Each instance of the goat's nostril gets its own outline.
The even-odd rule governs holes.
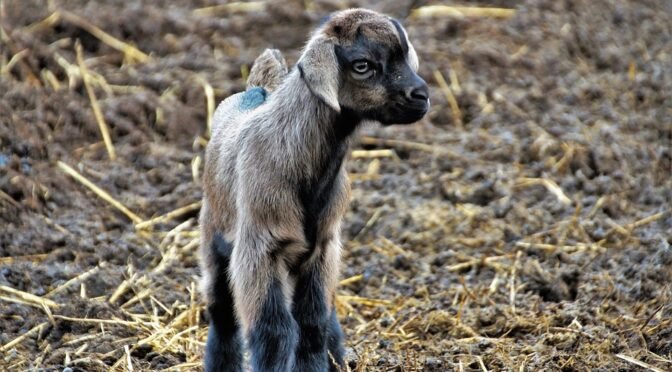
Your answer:
[[[411,90],[410,94],[410,98],[420,100],[422,100],[426,101],[429,97],[428,90],[426,86],[422,86],[422,87],[415,88]]]

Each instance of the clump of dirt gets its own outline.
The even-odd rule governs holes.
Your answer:
[[[278,47],[294,62],[312,27],[330,11],[348,6],[363,6],[385,11],[403,20],[421,60],[420,74],[430,83],[433,107],[427,118],[412,127],[363,127],[357,150],[391,149],[395,153],[360,153],[347,163],[353,182],[353,200],[344,225],[345,254],[337,306],[347,338],[349,368],[363,370],[515,370],[633,369],[636,364],[664,370],[672,369],[672,203],[672,55],[672,9],[666,1],[585,1],[470,2],[516,10],[505,18],[463,17],[417,17],[413,11],[426,2],[328,1],[219,5],[203,0],[183,0],[161,7],[150,1],[130,2],[108,0],[100,2],[4,2],[0,8],[0,297],[0,369],[21,370],[35,367],[94,371],[131,366],[136,370],[199,369],[208,320],[197,293],[198,202],[209,105],[243,89],[247,69],[263,48]],[[76,56],[79,41],[90,82],[118,157],[110,161]],[[63,170],[70,167],[132,212],[121,212]],[[134,225],[185,206],[172,218]]]

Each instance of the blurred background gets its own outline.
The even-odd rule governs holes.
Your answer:
[[[341,285],[336,303],[347,338],[349,368],[356,371],[505,370],[672,369],[672,164],[672,1],[581,0],[497,1],[269,1],[235,2],[200,0],[154,1],[40,1],[0,0],[0,370],[21,371],[36,367],[67,371],[199,370],[208,321],[197,291],[198,212],[202,195],[200,181],[211,113],[222,99],[243,89],[251,63],[267,47],[279,48],[293,65],[312,28],[331,11],[360,5],[401,19],[420,58],[420,75],[430,84],[432,109],[425,119],[411,126],[363,127],[347,166],[353,185],[353,200],[342,231],[345,244]]]

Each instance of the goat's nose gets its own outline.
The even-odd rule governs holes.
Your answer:
[[[411,98],[414,99],[426,101],[427,100],[429,96],[428,89],[426,85],[421,85],[423,86],[417,87],[412,89],[410,93]]]
[[[415,84],[406,90],[406,95],[408,99],[414,100],[418,100],[427,101],[429,97],[428,87],[426,83],[420,79],[417,79],[421,81],[419,81]]]

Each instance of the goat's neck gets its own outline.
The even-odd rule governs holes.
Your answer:
[[[280,122],[282,132],[287,139],[287,144],[293,148],[291,152],[298,157],[293,159],[303,164],[308,174],[319,178],[325,170],[325,163],[341,164],[350,147],[350,140],[361,120],[349,110],[345,109],[338,113],[311,92],[297,70],[288,75],[283,85],[273,94],[283,98],[282,104],[277,106],[280,111],[278,116],[285,118]]]

